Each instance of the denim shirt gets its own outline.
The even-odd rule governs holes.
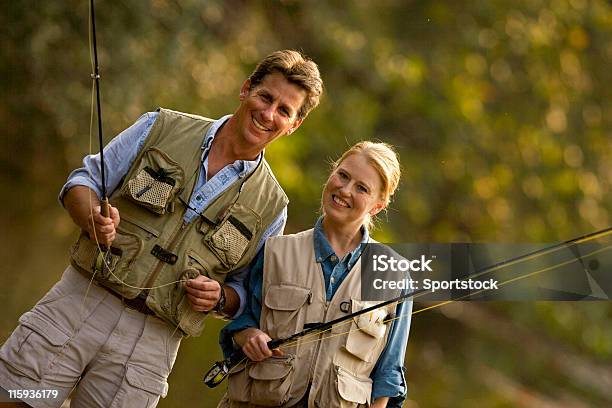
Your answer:
[[[381,397],[390,397],[387,407],[392,408],[397,408],[401,407],[407,393],[403,364],[410,325],[410,317],[412,310],[412,299],[398,304],[396,311],[396,316],[403,316],[393,321],[388,338],[387,343],[370,376],[373,381],[372,396],[372,401]],[[243,314],[224,327],[220,334],[220,344],[226,358],[236,349],[233,339],[233,333],[251,327],[259,327],[261,313],[263,276],[264,252],[262,247],[253,264],[247,285],[249,297]],[[321,217],[314,226],[314,250],[316,262],[321,264],[326,290],[326,297],[329,302],[338,288],[361,255],[362,245],[358,245],[355,250],[345,255],[340,261],[335,254],[323,230]],[[362,228],[363,236],[362,243],[366,243],[369,238],[367,229]]]
[[[226,115],[213,123],[203,137],[202,152],[202,168],[189,202],[189,206],[195,210],[188,209],[184,216],[185,222],[189,223],[197,219],[199,213],[203,211],[214,199],[238,179],[244,177],[256,168],[259,161],[263,159],[263,152],[255,161],[239,160],[226,166],[207,181],[208,161],[208,154],[215,136],[220,128],[232,115]],[[126,175],[143,146],[158,115],[158,112],[148,112],[143,115],[131,126],[122,132],[104,147],[104,152],[106,187],[108,197],[118,187],[122,179]],[[102,195],[100,167],[100,153],[93,155],[89,155],[84,158],[82,167],[73,171],[59,193],[59,199],[63,204],[63,197],[68,190],[76,185],[86,186],[93,190],[100,198]],[[246,291],[244,287],[244,283],[249,270],[249,266],[236,273],[229,275],[225,284],[236,291],[240,299],[240,307],[234,316],[239,316],[242,312],[246,303]],[[286,222],[287,212],[286,206],[264,233],[258,244],[258,250],[262,247],[267,238],[282,233]]]

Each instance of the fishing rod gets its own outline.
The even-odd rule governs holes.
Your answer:
[[[266,343],[270,350],[275,349],[290,342],[317,332],[324,332],[337,324],[345,322],[356,317],[397,302],[398,303],[402,302],[421,294],[432,292],[432,290],[423,288],[415,291],[403,294],[391,299],[333,320],[328,322],[310,324],[306,324],[305,329],[288,337],[280,339],[274,339]],[[596,238],[600,236],[604,236],[612,232],[612,226],[604,229],[597,231],[553,245],[543,248],[503,261],[497,263],[481,269],[470,276],[465,277],[464,279],[478,277],[490,272],[537,255],[543,255],[569,245],[576,244]],[[231,354],[227,359],[215,362],[205,375],[203,381],[209,388],[213,388],[219,385],[227,376],[232,368],[236,366],[246,358],[244,352],[240,349]]]
[[[101,186],[102,197],[100,203],[101,208],[100,209],[101,215],[107,218],[110,216],[109,203],[106,190],[105,175],[105,169],[103,147],[103,134],[101,114],[100,91],[100,79],[98,59],[96,35],[94,0],[90,0],[90,13],[92,28],[91,32],[93,44],[93,53],[94,57],[93,66],[94,71],[91,75],[95,85],[96,95],[98,134],[98,138],[100,150]]]

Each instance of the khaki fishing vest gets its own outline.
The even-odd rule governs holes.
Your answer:
[[[230,371],[227,398],[230,407],[278,406],[290,407],[300,401],[308,390],[308,408],[367,407],[371,401],[372,382],[370,374],[385,346],[391,323],[384,323],[385,318],[396,310],[393,304],[334,327],[324,334],[303,337],[294,345],[283,348],[285,355],[281,357],[272,357],[257,363],[249,361],[239,365]],[[265,248],[262,307],[260,328],[274,339],[285,338],[302,330],[307,323],[327,322],[378,303],[361,301],[361,261],[356,263],[335,293],[331,301],[326,301],[326,292],[321,266],[315,260],[312,229],[294,235],[274,237],[267,241]]]
[[[251,174],[241,177],[215,199],[195,220],[188,224],[182,220],[201,168],[202,144],[206,133],[213,121],[206,118],[159,108],[159,114],[144,145],[120,186],[110,197],[110,203],[119,209],[121,219],[113,245],[106,253],[106,263],[94,242],[83,233],[71,249],[71,264],[81,271],[90,274],[104,286],[126,298],[146,297],[146,305],[158,316],[187,334],[197,336],[202,332],[205,313],[192,311],[184,290],[184,283],[178,281],[204,275],[223,283],[230,273],[247,265],[255,255],[257,245],[265,231],[289,201],[263,158]]]

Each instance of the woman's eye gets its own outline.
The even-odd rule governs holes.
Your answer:
[[[340,178],[345,179],[349,178],[347,177],[349,176],[345,173],[341,171],[339,172],[338,173],[340,177]]]
[[[368,191],[368,190],[365,186],[361,185],[358,185],[357,187],[359,192],[367,193]]]

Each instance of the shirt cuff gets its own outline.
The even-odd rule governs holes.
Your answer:
[[[219,332],[219,343],[223,352],[224,358],[229,358],[233,352],[237,350],[237,346],[233,340],[233,334],[238,330],[231,330],[227,325]]]
[[[407,393],[404,371],[405,371],[403,365],[400,370],[396,370],[385,372],[384,375],[378,375],[373,379],[372,400],[374,402],[377,398],[386,397],[390,398],[387,408],[401,407],[404,400],[405,400]]]
[[[80,175],[72,176],[72,174],[69,178],[70,180],[64,185],[60,191],[58,198],[59,202],[64,206],[63,200],[66,193],[73,187],[78,185],[85,186],[89,188],[95,192],[98,197],[101,197],[102,193],[98,186],[89,178],[85,176]]]

